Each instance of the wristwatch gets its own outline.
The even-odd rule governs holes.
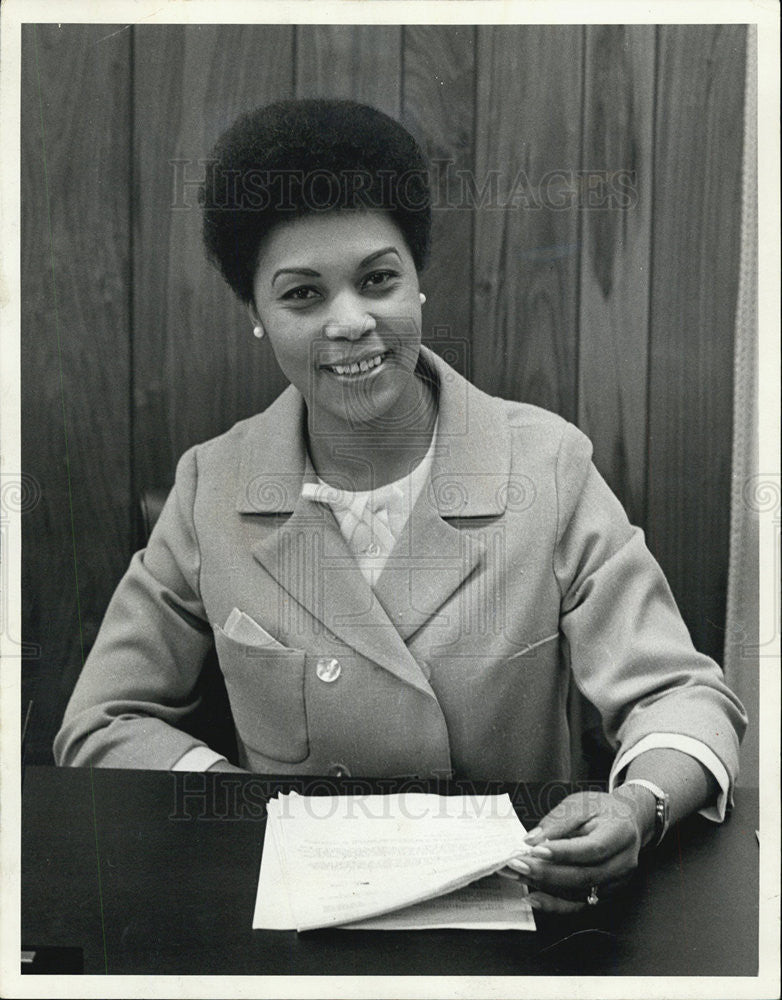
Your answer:
[[[635,778],[623,781],[623,786],[634,785],[640,785],[652,793],[656,800],[655,817],[655,840],[647,846],[654,848],[658,846],[664,837],[670,824],[670,802],[668,794],[663,791],[654,783],[645,779]]]

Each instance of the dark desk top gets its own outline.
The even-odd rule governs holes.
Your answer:
[[[22,945],[83,948],[85,973],[135,974],[462,975],[757,975],[758,794],[756,789],[738,788],[734,815],[721,828],[695,816],[672,830],[661,848],[645,857],[626,892],[570,918],[538,915],[538,932],[442,931],[392,932],[327,930],[304,933],[251,930],[263,838],[266,798],[293,787],[305,794],[371,789],[357,780],[275,779],[256,776],[29,767],[24,782],[22,850]],[[566,786],[486,785],[483,790],[508,791],[528,828],[569,790]],[[477,786],[410,784],[404,786],[442,792],[475,790]]]

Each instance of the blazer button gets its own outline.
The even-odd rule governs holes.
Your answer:
[[[351,777],[349,767],[341,763],[333,763],[330,767],[329,772],[330,776],[339,777]]]
[[[316,673],[319,679],[326,683],[330,683],[338,679],[341,673],[341,666],[338,660],[332,657],[320,657],[316,663]]]

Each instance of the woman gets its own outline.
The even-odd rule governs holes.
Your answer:
[[[219,141],[203,190],[206,249],[248,309],[255,337],[267,336],[290,386],[268,409],[182,456],[173,489],[146,550],[133,556],[70,702],[54,750],[60,764],[378,776],[416,775],[542,781],[569,777],[566,697],[569,675],[601,712],[606,736],[617,751],[608,792],[570,795],[529,836],[533,851],[517,864],[535,906],[564,911],[596,901],[635,866],[640,848],[662,838],[669,823],[697,809],[721,820],[730,796],[746,716],[715,663],[695,651],[659,568],[590,461],[590,443],[573,425],[537,407],[487,397],[421,345],[422,304],[419,277],[427,257],[431,216],[424,158],[411,136],[387,115],[350,101],[294,101],[275,103],[239,120]],[[215,644],[237,731],[238,764],[232,764],[177,726],[193,707],[198,672]]]

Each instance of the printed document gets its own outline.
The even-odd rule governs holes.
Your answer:
[[[301,796],[294,792],[270,800],[253,924],[255,928],[307,930],[334,925],[365,929],[420,929],[440,927],[535,930],[525,887],[517,881],[495,874],[505,868],[507,861],[526,852],[525,832],[507,795],[440,795],[410,792],[385,795]]]

